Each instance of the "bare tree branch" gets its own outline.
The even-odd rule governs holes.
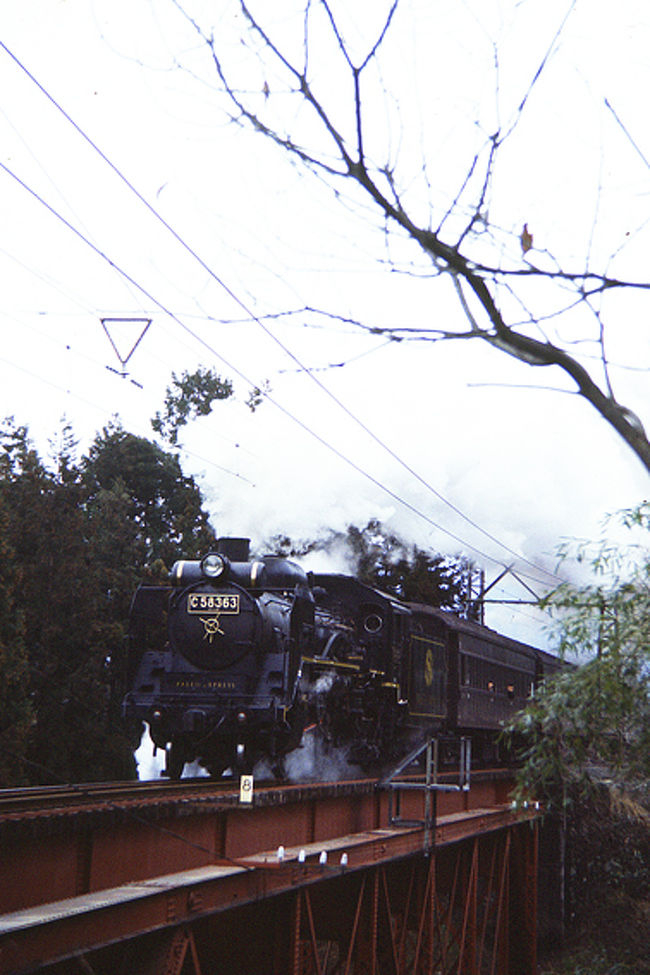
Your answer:
[[[371,160],[367,153],[368,134],[365,130],[362,73],[379,57],[395,19],[400,0],[394,0],[366,56],[355,63],[330,0],[310,0],[304,4],[304,66],[298,67],[244,0],[240,0],[240,9],[265,58],[288,77],[291,92],[310,112],[333,155],[313,144],[308,145],[283,127],[280,115],[274,117],[269,107],[239,89],[225,62],[228,52],[220,49],[218,37],[206,32],[184,12],[179,0],[173,0],[207,44],[221,86],[231,106],[231,118],[241,124],[248,124],[306,166],[329,179],[338,195],[340,183],[353,183],[366,196],[388,227],[398,228],[427,255],[436,274],[445,273],[451,275],[459,303],[469,325],[469,330],[419,330],[423,340],[455,339],[483,341],[532,367],[555,366],[571,381],[575,389],[621,437],[650,472],[650,443],[639,419],[615,398],[610,374],[603,314],[594,301],[607,293],[620,290],[644,292],[650,290],[650,281],[628,280],[589,268],[589,256],[584,271],[565,269],[544,252],[529,251],[530,243],[522,244],[524,262],[500,257],[498,265],[486,262],[477,227],[497,240],[497,231],[488,220],[489,189],[500,148],[513,133],[529,103],[530,94],[542,77],[576,2],[572,0],[514,113],[516,118],[504,132],[495,131],[485,142],[489,149],[478,188],[475,184],[481,153],[475,154],[436,230],[432,230],[405,204],[392,164]],[[569,349],[571,344],[552,341],[542,332],[540,323],[551,318],[546,311],[536,316],[515,288],[527,282],[554,284],[570,291],[572,298],[561,302],[565,310],[586,303],[596,321],[597,335],[592,341],[600,348],[601,384]],[[349,120],[334,117],[328,103],[328,87],[320,95],[309,79],[309,20],[318,10],[323,16],[318,26],[328,25],[352,90]],[[473,188],[477,195],[456,235],[445,236],[447,225],[458,222],[460,203]],[[525,314],[525,321],[509,321],[509,314],[502,310],[500,298],[513,295]],[[377,328],[377,334],[405,335],[408,331]],[[354,135],[345,136],[346,126]]]

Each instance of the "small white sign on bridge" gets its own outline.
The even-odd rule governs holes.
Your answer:
[[[254,783],[254,779],[252,775],[240,775],[240,803],[252,803],[253,799]]]

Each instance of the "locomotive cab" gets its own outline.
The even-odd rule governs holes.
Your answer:
[[[393,597],[345,575],[314,574],[313,579],[317,607],[327,611],[345,624],[357,650],[357,658],[365,669],[381,673],[388,679],[399,682],[401,678],[403,650],[407,638],[409,613],[405,606]]]

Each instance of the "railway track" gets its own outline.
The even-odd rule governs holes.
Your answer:
[[[22,821],[82,818],[95,814],[160,807],[173,807],[189,809],[211,804],[222,805],[237,805],[239,801],[239,778],[213,780],[203,776],[172,781],[140,781],[84,783],[0,790],[0,834],[6,825]],[[305,792],[339,791],[360,788],[370,791],[374,789],[377,779],[369,778],[335,782],[278,783],[275,779],[255,779],[255,793],[259,801],[272,805],[284,802],[290,793]]]
[[[41,786],[0,790],[0,821],[26,819],[59,815],[68,816],[92,810],[173,804],[237,801],[239,796],[239,782],[236,778],[216,780],[202,777],[169,781],[163,780],[103,782]],[[364,779],[356,779],[337,783],[327,782],[278,783],[274,780],[255,780],[255,792],[266,791],[289,793],[299,790],[350,786],[355,785],[373,788],[378,780],[371,776]],[[512,773],[504,770],[472,770],[472,778],[508,776]],[[439,777],[439,781],[454,781],[458,772],[444,772]]]
[[[88,783],[44,786],[0,790],[0,818],[11,815],[12,819],[21,814],[26,815],[58,810],[72,810],[96,806],[142,801],[169,800],[181,800],[186,797],[199,798],[214,795],[220,796],[238,790],[238,783],[233,780],[216,781],[205,778],[189,778],[177,781],[132,781]]]

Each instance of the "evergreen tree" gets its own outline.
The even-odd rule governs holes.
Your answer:
[[[462,593],[460,564],[437,554],[428,553],[414,544],[408,544],[396,534],[386,531],[378,520],[370,520],[363,530],[351,525],[347,530],[348,543],[356,559],[358,576],[363,581],[408,602],[415,602],[455,610],[460,609]]]
[[[418,602],[457,611],[461,608],[463,594],[461,562],[437,554],[429,553],[415,545],[406,542],[396,534],[389,532],[377,519],[372,519],[362,528],[350,524],[345,532],[331,531],[321,538],[297,542],[286,536],[276,536],[269,544],[271,551],[298,559],[318,551],[339,553],[350,564],[349,571],[365,583],[408,602]]]
[[[8,748],[0,764],[0,777],[5,784],[95,780],[134,777],[133,751],[140,729],[123,730],[119,717],[124,650],[130,601],[137,585],[144,577],[160,578],[179,556],[197,555],[212,547],[213,539],[197,485],[183,474],[177,459],[143,439],[127,433],[116,423],[97,436],[86,457],[77,462],[71,430],[65,426],[48,469],[30,443],[26,429],[8,420],[0,432],[0,521],[1,535],[0,604],[0,739]]]
[[[18,607],[19,585],[19,573],[12,548],[9,542],[10,518],[3,494],[0,489],[0,787],[24,785],[28,780],[25,769],[25,760],[29,733],[34,720],[34,711],[29,689],[29,671],[24,636],[24,615]]]
[[[177,457],[164,451],[150,441],[127,432],[115,421],[105,428],[95,439],[84,462],[84,481],[88,494],[88,505],[91,512],[96,508],[103,491],[116,492],[129,500],[129,519],[137,529],[135,541],[141,548],[139,565],[150,565],[159,559],[169,568],[180,555],[191,558],[204,552],[214,544],[214,535],[202,506],[202,496],[193,479],[184,475]]]
[[[211,411],[213,402],[230,398],[233,394],[233,385],[229,379],[223,379],[213,370],[200,367],[193,373],[184,372],[179,376],[172,372],[172,382],[166,391],[164,412],[155,415],[151,422],[153,430],[158,433],[172,446],[177,445],[179,429],[187,424],[190,419],[208,415]],[[255,396],[261,401],[262,393],[260,389],[252,391],[249,400],[249,407],[254,410],[256,405]]]
[[[512,721],[509,730],[520,743],[523,763],[518,775],[518,796],[543,800],[545,810],[565,838],[566,870],[564,877],[565,916],[574,936],[582,932],[604,949],[599,952],[609,971],[646,971],[637,964],[647,956],[647,907],[650,896],[650,639],[650,506],[647,502],[622,515],[623,524],[637,533],[635,544],[603,542],[565,546],[562,555],[592,570],[585,585],[563,584],[544,601],[558,622],[558,645],[561,652],[576,655],[583,662],[540,687],[528,707]]]

